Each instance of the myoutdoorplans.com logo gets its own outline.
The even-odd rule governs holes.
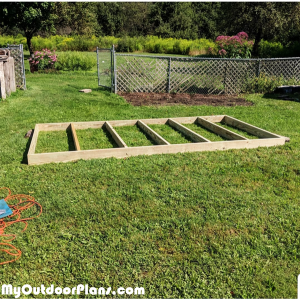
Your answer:
[[[15,298],[19,298],[22,295],[31,295],[29,294],[38,295],[53,295],[51,294],[59,295],[63,294],[64,295],[80,295],[80,293],[84,293],[86,295],[107,295],[105,296],[112,295],[144,295],[145,291],[143,287],[134,287],[136,288],[129,287],[125,288],[121,287],[117,288],[115,292],[111,287],[106,288],[100,287],[101,288],[90,287],[86,284],[84,285],[80,284],[72,288],[68,287],[55,287],[53,284],[46,288],[43,284],[39,287],[33,287],[27,283],[21,287],[14,287],[10,284],[3,284],[2,287],[2,295],[14,295]]]

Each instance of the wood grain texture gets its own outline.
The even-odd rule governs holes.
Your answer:
[[[139,120],[138,120],[137,124],[141,129],[144,132],[149,136],[159,145],[169,145],[171,144],[167,141],[156,132],[144,123],[143,121]]]
[[[121,120],[109,121],[83,122],[61,123],[36,124],[27,157],[29,165],[41,164],[55,162],[66,162],[81,159],[106,158],[111,157],[122,158],[131,156],[174,153],[236,149],[247,149],[261,147],[267,147],[281,145],[285,144],[286,138],[269,132],[231,117],[222,115],[222,116],[172,118],[133,120]],[[72,151],[34,154],[37,142],[39,131],[66,130],[70,125],[75,143],[77,136],[75,129],[98,128],[105,126],[120,147],[118,148],[87,150],[80,150],[78,142],[77,151]],[[125,143],[113,128],[112,125],[116,126],[137,125],[149,135],[157,142],[162,144],[151,146],[128,147]],[[192,138],[199,140],[204,140],[205,142],[181,144],[170,144],[154,131],[146,124],[166,124],[168,121],[171,126],[176,126],[179,131],[181,130]],[[211,142],[184,126],[179,122],[188,123],[198,122],[203,126],[212,131],[226,138],[231,139],[228,141],[223,141]],[[248,139],[213,123],[220,121],[264,138],[260,139]]]
[[[71,123],[71,130],[72,134],[75,147],[75,148],[78,152],[80,149],[80,147],[78,139],[76,132],[75,127],[73,123]]]
[[[6,99],[6,94],[5,83],[4,68],[3,63],[4,65],[3,61],[0,61],[0,98],[2,99]]]
[[[35,150],[37,143],[39,131],[39,124],[36,124],[34,130],[31,141],[30,147],[28,153],[28,155],[34,154],[35,152]]]
[[[270,132],[244,122],[234,118],[226,115],[222,121],[222,123],[226,124],[230,126],[235,127],[241,130],[248,132],[248,133],[261,138],[276,138],[280,137],[280,136]]]
[[[186,144],[166,145],[146,146],[140,147],[118,148],[107,149],[85,150],[65,152],[48,153],[34,154],[28,155],[28,165],[34,165],[56,162],[68,162],[83,159],[88,159],[107,158],[111,157],[120,158],[142,155],[165,154],[176,153],[220,150],[239,149],[248,149],[260,147],[267,147],[281,145],[285,144],[285,137],[269,139],[244,140],[228,141],[223,141],[207,143],[192,143]]]
[[[195,132],[179,123],[172,119],[169,119],[168,122],[168,124],[172,127],[176,129],[185,135],[190,138],[195,142],[212,142],[210,141],[204,137]]]
[[[222,127],[207,120],[201,117],[200,116],[197,120],[199,124],[213,132],[217,134],[226,139],[233,140],[248,140],[248,139],[240,135]]]
[[[116,131],[114,130],[110,123],[111,122],[105,122],[105,126],[106,128],[109,132],[115,141],[118,146],[121,147],[127,148],[127,145],[126,144]]]

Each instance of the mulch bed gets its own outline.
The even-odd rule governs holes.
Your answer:
[[[170,93],[172,94],[164,93],[133,93],[119,92],[118,94],[126,99],[126,101],[130,103],[135,106],[144,106],[157,105],[161,106],[172,105],[199,105],[222,106],[251,106],[254,104],[240,97],[228,95],[215,95],[193,94],[182,94]]]

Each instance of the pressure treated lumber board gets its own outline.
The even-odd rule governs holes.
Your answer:
[[[168,122],[169,125],[192,139],[193,141],[198,142],[211,142],[211,141],[202,136],[197,133],[196,133],[188,128],[172,119],[169,119]]]
[[[38,136],[39,132],[39,126],[41,125],[37,124],[36,123],[34,130],[30,146],[28,153],[28,159],[30,155],[35,155],[35,151],[37,143]],[[28,162],[29,164],[29,161]]]
[[[222,150],[233,149],[248,149],[260,147],[267,147],[281,145],[285,144],[286,138],[269,132],[249,124],[225,115],[217,116],[189,117],[152,119],[130,120],[99,121],[91,122],[52,123],[44,124],[36,124],[28,154],[28,165],[35,165],[54,162],[67,162],[82,159],[107,158],[112,157],[121,158],[140,155],[145,155],[175,153]],[[75,145],[77,137],[76,133],[76,129],[98,128],[105,126],[112,135],[119,147],[119,148],[102,149],[84,150],[80,150],[79,142],[76,151],[71,151],[48,153],[35,153],[35,149],[37,142],[39,131],[48,131],[65,130],[71,127],[73,137]],[[113,128],[119,126],[129,126],[137,125],[147,134],[151,136],[159,145],[132,147],[128,147],[122,139]],[[181,144],[170,144],[146,124],[167,124],[167,123],[191,138],[195,141],[195,143]],[[212,142],[208,140],[179,123],[198,123],[212,131],[230,140],[222,141]],[[260,139],[248,139],[213,123],[220,122],[233,126],[260,137]]]
[[[71,123],[71,129],[74,142],[75,146],[75,148],[78,152],[80,149],[80,147],[76,132],[75,128],[73,123]]]
[[[105,122],[106,129],[107,129],[115,141],[118,146],[121,147],[127,148],[127,145],[126,144],[116,131],[115,131],[109,122]]]
[[[247,132],[258,137],[265,138],[273,138],[280,137],[280,136],[262,129],[252,125],[229,116],[224,116],[224,117],[221,122],[230,126],[235,127],[239,129]]]
[[[171,144],[167,141],[152,129],[143,122],[140,120],[138,120],[137,124],[142,130],[143,131],[147,134],[159,145],[169,145]]]
[[[197,120],[199,124],[217,134],[227,139],[232,140],[246,140],[248,139],[244,137],[227,129],[226,129],[203,118],[199,117]]]

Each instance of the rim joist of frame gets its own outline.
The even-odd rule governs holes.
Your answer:
[[[121,158],[140,155],[146,155],[206,151],[210,151],[234,149],[248,149],[260,147],[266,147],[282,145],[288,140],[287,138],[270,132],[247,123],[226,115],[218,115],[214,116],[204,116],[154,119],[126,120],[84,122],[52,123],[36,124],[27,157],[29,165],[35,165],[56,162],[68,162],[83,159],[107,158],[112,157]],[[69,129],[71,129],[73,140],[75,147],[75,151],[40,153],[35,153],[39,132],[46,131],[61,131]],[[103,127],[108,131],[116,143],[118,147],[105,149],[81,150],[76,131],[89,128],[100,129]],[[137,125],[143,133],[151,138],[157,145],[148,146],[128,147],[121,137],[114,128],[122,126],[134,126]],[[166,124],[178,131],[182,134],[194,142],[193,143],[179,144],[171,144],[147,125]],[[193,123],[202,127],[226,139],[225,141],[211,141],[183,125]],[[246,132],[257,137],[257,139],[248,139],[241,135],[231,131],[214,123],[221,123]]]

